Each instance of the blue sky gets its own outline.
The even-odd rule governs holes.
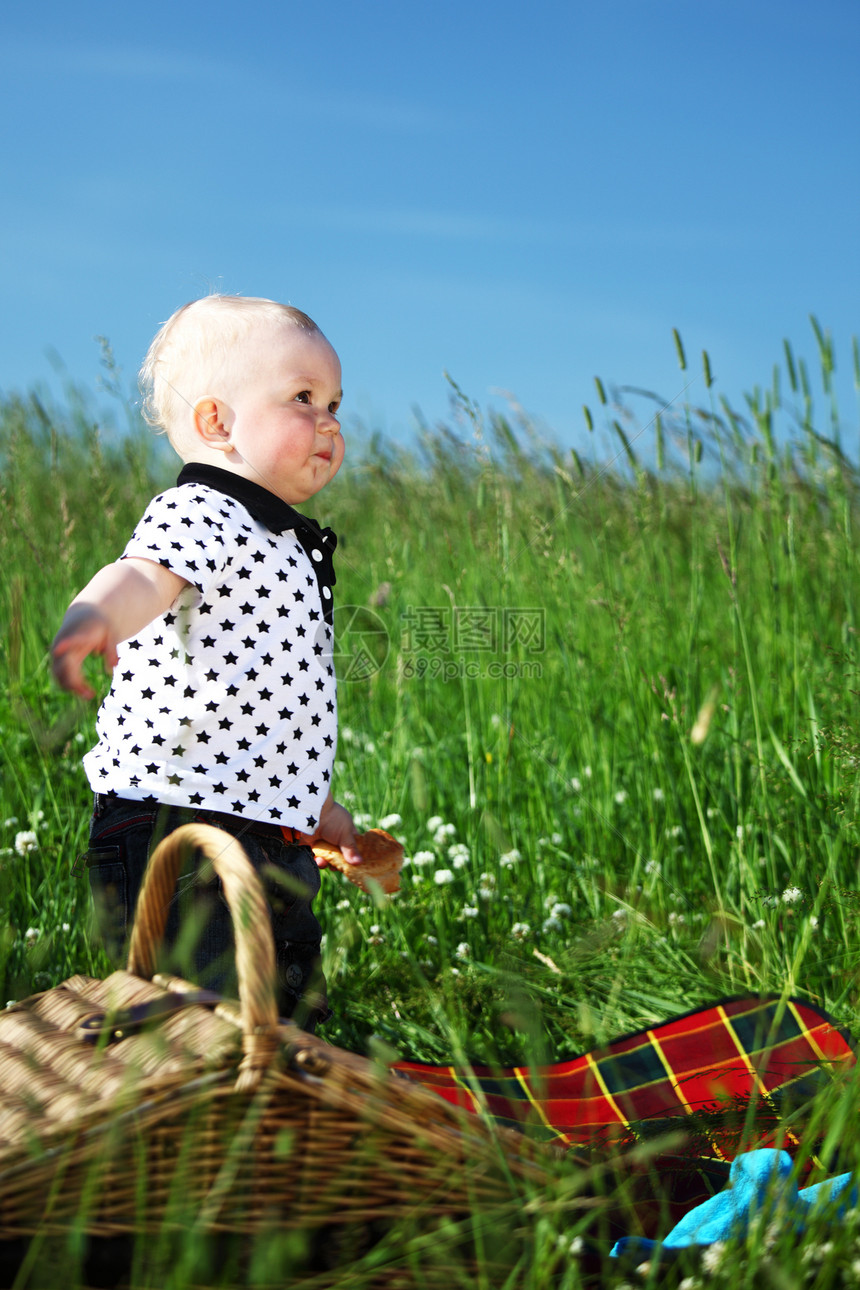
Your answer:
[[[310,312],[337,347],[344,367],[345,419],[407,438],[416,404],[431,422],[447,415],[446,369],[478,403],[502,405],[507,390],[565,445],[583,441],[581,404],[595,404],[593,379],[654,388],[671,399],[692,376],[688,398],[706,401],[697,355],[707,347],[720,390],[738,403],[744,390],[767,382],[785,337],[812,360],[811,312],[834,334],[846,425],[856,437],[857,415],[850,375],[850,337],[860,331],[860,74],[860,7],[855,0],[713,0],[496,1],[261,3],[63,3],[6,6],[0,21],[0,90],[4,128],[0,229],[4,297],[0,389],[6,393],[53,379],[48,350],[57,351],[73,378],[94,387],[100,370],[96,335],[108,335],[129,385],[156,326],[180,304],[212,288],[285,299]],[[677,370],[671,328],[679,328],[692,361],[688,378]]]

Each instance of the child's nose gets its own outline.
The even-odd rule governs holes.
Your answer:
[[[318,425],[322,433],[337,433],[340,427],[337,417],[332,413],[327,408],[320,418]]]

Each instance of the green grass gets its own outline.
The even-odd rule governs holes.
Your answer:
[[[860,480],[841,440],[849,423],[833,399],[833,346],[815,323],[817,385],[789,345],[770,379],[736,411],[719,398],[706,356],[683,405],[666,408],[642,392],[596,390],[592,453],[562,451],[520,420],[486,416],[453,386],[451,426],[429,432],[415,449],[374,441],[350,446],[343,473],[308,509],[339,532],[337,601],[343,648],[336,795],[369,825],[394,814],[409,857],[401,894],[383,908],[329,873],[319,903],[334,1020],[325,1032],[332,1041],[362,1052],[380,1041],[419,1061],[553,1061],[727,994],[757,990],[806,994],[855,1031],[860,961],[858,642]],[[51,683],[46,651],[67,602],[100,565],[118,554],[149,496],[174,477],[174,463],[138,428],[100,431],[85,397],[46,409],[33,394],[0,406],[0,620],[5,626],[0,709],[0,1003],[53,985],[77,971],[102,975],[109,967],[89,935],[86,877],[72,868],[85,843],[90,798],[79,760],[93,736],[95,709],[59,693]],[[783,1281],[773,1268],[797,1262],[789,1247],[751,1248],[720,1284],[828,1284],[859,1257],[854,1220],[830,1235],[836,1250]],[[577,1285],[576,1264],[557,1256],[563,1217],[534,1210],[525,1283]],[[354,674],[361,629],[372,659],[366,675]]]

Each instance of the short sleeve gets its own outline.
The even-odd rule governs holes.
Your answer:
[[[224,534],[224,499],[212,490],[199,485],[184,485],[167,491],[152,500],[123,551],[121,558],[136,557],[150,560],[165,567],[195,586],[205,595],[207,589],[223,571],[228,557]]]

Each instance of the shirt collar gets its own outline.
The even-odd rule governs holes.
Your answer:
[[[244,506],[255,519],[262,523],[273,533],[309,527],[319,535],[322,531],[317,521],[303,515],[266,488],[233,472],[207,464],[192,462],[183,467],[177,479],[177,486],[197,483],[209,486],[232,498]]]

